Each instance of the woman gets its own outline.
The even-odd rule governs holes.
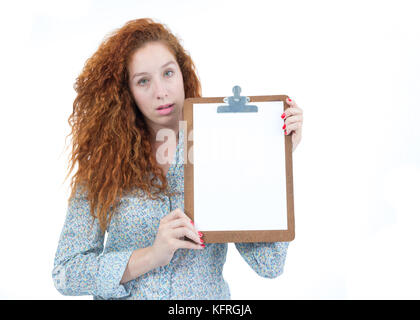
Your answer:
[[[106,39],[85,65],[75,84],[77,95],[69,122],[72,127],[73,143],[70,173],[77,162],[78,169],[71,182],[72,187],[66,219],[58,244],[52,275],[57,290],[64,295],[93,295],[95,299],[230,299],[229,288],[222,275],[227,249],[227,243],[203,244],[200,233],[183,211],[184,189],[182,156],[183,152],[183,133],[178,124],[183,117],[184,98],[201,96],[201,88],[192,60],[179,43],[178,39],[163,26],[148,19],[131,20]],[[247,263],[261,276],[271,278],[280,275],[283,269],[288,242],[272,243],[235,243],[236,247]],[[292,134],[293,150],[301,139],[302,112],[293,101],[288,101],[291,106],[284,114],[286,134]],[[165,163],[157,160],[165,157],[161,141],[157,141],[156,136],[160,129],[170,129],[176,131],[177,141],[168,150],[168,157],[175,160]],[[104,249],[104,231],[109,232]]]

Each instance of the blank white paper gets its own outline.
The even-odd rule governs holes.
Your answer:
[[[284,111],[282,102],[252,102],[259,107],[258,113],[217,113],[217,107],[224,104],[218,103],[193,104],[193,111],[194,130],[193,134],[194,196],[194,216],[195,224],[198,230],[209,231],[252,230],[287,230],[286,178],[283,121],[281,115]]]

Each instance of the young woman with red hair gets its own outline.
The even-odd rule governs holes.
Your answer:
[[[230,299],[229,288],[222,275],[227,251],[227,243],[203,244],[200,233],[184,212],[183,138],[184,132],[179,127],[179,121],[183,119],[183,106],[185,98],[201,96],[201,86],[190,56],[182,47],[176,37],[163,25],[148,19],[137,19],[129,22],[106,38],[92,57],[88,59],[74,86],[77,93],[69,120],[72,130],[72,148],[70,174],[77,163],[77,171],[70,182],[72,188],[66,217],[57,248],[52,275],[56,289],[64,295],[93,295],[94,299]],[[262,277],[273,278],[282,274],[288,246],[287,242],[271,243],[234,243],[244,260]],[[290,106],[285,113],[286,134],[292,134],[293,150],[301,140],[302,111],[293,101],[289,101]],[[176,133],[176,138],[167,151],[170,162],[158,161],[165,158],[161,140],[156,138],[160,129],[170,129]],[[108,239],[104,244],[106,230]]]

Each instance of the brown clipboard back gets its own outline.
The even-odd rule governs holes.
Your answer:
[[[245,230],[237,231],[233,230],[219,231],[212,231],[200,230],[203,234],[204,243],[252,242],[284,242],[294,240],[295,236],[294,206],[293,189],[292,143],[290,135],[285,135],[285,160],[287,211],[287,230]],[[194,221],[194,165],[188,161],[188,153],[191,147],[193,152],[193,141],[189,140],[190,134],[194,127],[193,118],[193,105],[207,103],[224,103],[224,97],[209,97],[207,98],[189,98],[184,100],[184,120],[186,123],[186,134],[184,134],[184,145],[189,147],[184,149],[184,212],[190,219]],[[289,107],[286,101],[288,95],[271,95],[269,96],[250,96],[249,103],[256,102],[283,101],[284,111]]]

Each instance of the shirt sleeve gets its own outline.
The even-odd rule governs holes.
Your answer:
[[[255,272],[262,277],[267,278],[275,278],[279,276],[283,273],[289,242],[258,242],[256,243],[234,243],[237,249],[242,257]]]
[[[64,295],[91,295],[101,297],[105,299],[127,297],[130,293],[130,282],[120,285],[121,279],[133,250],[119,251],[109,252],[105,254],[103,252],[104,235],[101,233],[97,219],[93,222],[87,198],[78,191],[75,196],[70,199],[65,221],[60,237],[54,261],[54,267],[52,273],[53,282],[57,290]]]

